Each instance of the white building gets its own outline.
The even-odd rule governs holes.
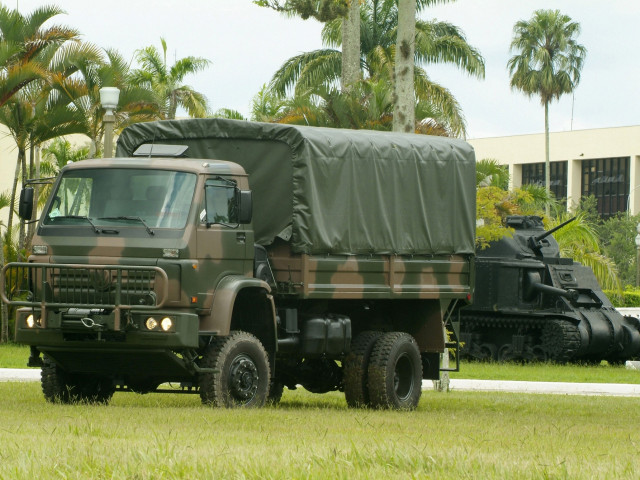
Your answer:
[[[640,212],[640,124],[638,126],[607,128],[550,133],[551,189],[558,199],[566,198],[569,206],[576,204],[582,196],[594,195],[598,201],[598,211],[605,218],[620,211],[627,211],[627,204],[632,215]],[[500,164],[508,165],[513,188],[528,183],[544,183],[545,142],[543,133],[537,134],[473,139],[468,141],[474,146],[477,160],[489,158],[496,159]]]

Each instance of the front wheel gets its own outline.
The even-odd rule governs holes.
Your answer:
[[[388,332],[378,339],[373,348],[368,369],[368,378],[369,394],[371,406],[378,408],[407,409],[414,409],[417,405],[421,396],[422,376],[422,366],[420,353],[414,337],[404,332]]]
[[[92,403],[107,404],[112,397],[115,391],[115,385],[111,379],[103,377],[85,374],[71,374],[65,371],[49,358],[45,356],[41,373],[41,383],[44,396],[46,400],[52,403],[62,403],[66,404],[79,403]]]
[[[265,404],[269,390],[270,376],[270,370],[267,354],[259,340],[250,333],[240,331],[230,332],[229,336],[215,338],[207,348],[203,356],[202,367],[214,369],[214,373],[202,373],[199,378],[199,386],[201,399],[204,404],[219,407],[261,407]]]

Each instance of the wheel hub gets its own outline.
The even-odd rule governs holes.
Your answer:
[[[230,367],[229,384],[229,390],[232,396],[240,400],[249,400],[254,396],[258,388],[259,377],[257,367],[251,358],[246,355],[240,355],[234,359]]]
[[[412,371],[413,373],[412,363],[409,357],[405,353],[397,359],[394,374],[394,389],[399,399],[404,400],[409,397],[413,389],[413,378]]]

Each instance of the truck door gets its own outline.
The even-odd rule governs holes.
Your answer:
[[[200,212],[197,239],[197,255],[200,265],[200,274],[206,276],[214,287],[222,277],[229,275],[242,275],[251,276],[253,267],[253,233],[249,225],[238,224],[238,199],[239,191],[234,180],[221,177],[206,180],[204,201]]]

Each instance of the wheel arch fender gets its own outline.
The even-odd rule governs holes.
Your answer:
[[[257,336],[269,353],[275,352],[276,344],[276,327],[277,329],[275,306],[270,286],[264,280],[237,275],[230,275],[223,278],[218,284],[214,293],[211,310],[209,314],[200,319],[200,332],[224,336],[228,335],[231,330],[245,330]],[[262,298],[265,302],[262,306],[264,310],[262,314],[266,316],[266,325],[256,325],[257,328],[251,328],[246,325],[238,325],[238,304],[249,296]]]

